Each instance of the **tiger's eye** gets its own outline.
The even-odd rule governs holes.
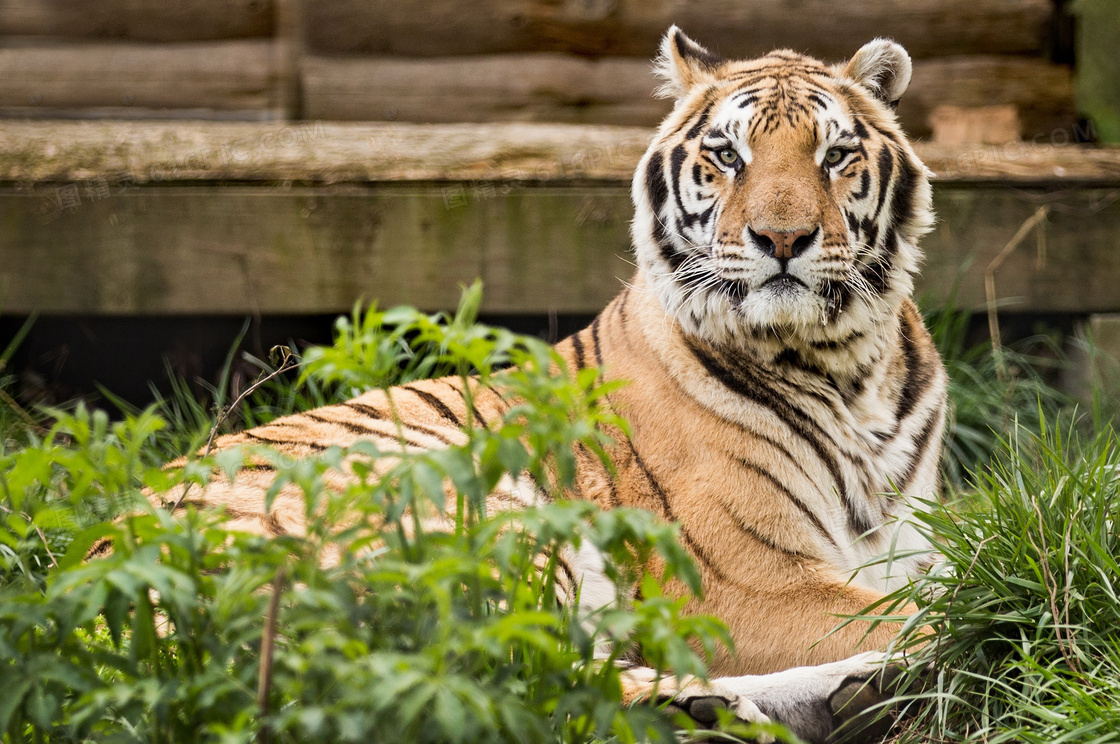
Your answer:
[[[830,148],[825,155],[825,162],[829,165],[836,165],[844,158],[845,152],[838,148]]]
[[[739,157],[736,151],[730,148],[726,148],[719,151],[718,154],[719,159],[726,165],[733,165],[738,161]]]

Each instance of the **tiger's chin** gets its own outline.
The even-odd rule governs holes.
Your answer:
[[[734,311],[746,326],[756,329],[763,329],[794,334],[809,328],[817,329],[829,323],[829,304],[825,298],[809,289],[801,282],[777,278],[746,294],[734,307]]]

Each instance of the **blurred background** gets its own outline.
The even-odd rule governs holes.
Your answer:
[[[963,343],[1031,340],[1038,353],[1069,361],[1054,366],[1055,380],[1075,393],[1093,370],[1080,349],[1088,335],[1104,350],[1120,348],[1120,153],[1109,146],[1120,141],[1120,0],[474,0],[0,0],[0,351],[14,405],[26,406],[113,394],[140,406],[179,378],[199,390],[230,366],[235,387],[260,372],[241,352],[263,358],[274,343],[327,343],[334,318],[360,300],[453,310],[462,284],[484,279],[484,319],[555,340],[584,325],[630,277],[628,180],[653,128],[671,105],[654,97],[650,62],[661,34],[672,23],[723,56],[753,56],[781,46],[840,62],[873,37],[891,37],[908,47],[916,66],[898,115],[934,174],[939,227],[923,242],[928,258],[919,290],[926,309],[955,308],[963,321]]]

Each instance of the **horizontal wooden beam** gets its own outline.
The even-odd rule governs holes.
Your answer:
[[[729,56],[754,56],[782,46],[836,60],[850,56],[862,44],[878,36],[894,37],[919,58],[972,53],[1042,53],[1054,10],[1051,0],[926,0],[922,2],[869,0],[803,0],[793,5],[787,0],[691,0],[684,2],[637,0],[584,0],[575,3],[552,0],[475,0],[467,13],[459,0],[317,0],[306,4],[308,43],[313,50],[324,52],[431,56],[539,51],[573,52],[578,54],[653,57],[661,35],[673,22],[714,51]]]
[[[302,62],[303,116],[309,119],[428,122],[544,121],[574,123],[655,126],[671,111],[672,102],[652,97],[657,84],[649,60],[629,58],[584,58],[555,52],[427,59],[399,57],[307,57]],[[1076,119],[1071,69],[1036,59],[981,55],[916,61],[911,84],[898,109],[901,124],[912,137],[931,136],[931,116],[939,106],[976,107],[1011,106],[1019,124],[1014,134],[1027,139],[1061,130],[1070,132]]]
[[[65,115],[98,116],[118,118],[174,116],[214,116],[260,119],[272,116],[277,105],[276,64],[272,42],[265,40],[249,40],[168,44],[104,43],[0,48],[0,116],[33,117]]]
[[[164,2],[141,2],[127,0],[0,0],[0,36],[26,36],[56,38],[107,39],[168,42],[199,41],[269,36],[273,29],[273,0],[199,0]]]
[[[483,182],[467,183],[266,187],[243,185],[139,186],[99,179],[78,184],[42,184],[0,187],[0,311],[99,314],[329,313],[346,311],[358,297],[387,304],[407,303],[430,309],[453,307],[462,284],[481,277],[486,285],[484,310],[497,313],[594,312],[613,296],[632,273],[628,226],[633,212],[624,184],[573,186]],[[1117,189],[1051,190],[941,184],[934,192],[939,224],[923,242],[927,258],[918,289],[938,300],[954,295],[960,307],[984,307],[984,271],[1022,225],[1043,203],[1051,206],[1041,250],[1033,235],[1010,254],[995,273],[996,299],[1003,309],[1086,313],[1120,311],[1120,257],[1115,236],[1120,233],[1120,193]]]
[[[627,183],[653,132],[644,128],[509,123],[426,125],[378,124],[203,122],[40,122],[0,121],[0,183],[72,182],[100,178],[139,184],[176,184],[221,181],[272,183],[330,183],[491,181],[508,184],[575,184],[591,182]],[[1075,134],[1062,130],[1030,141],[994,145],[953,147],[919,143],[916,148],[939,182],[1074,186],[1120,185],[1120,148],[1081,147],[1070,144]]]

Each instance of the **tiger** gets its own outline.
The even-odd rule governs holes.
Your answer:
[[[653,137],[632,179],[634,276],[589,326],[554,347],[570,369],[598,368],[604,380],[628,381],[610,393],[609,403],[630,425],[608,448],[613,470],[586,451],[579,454],[575,496],[607,508],[638,507],[678,526],[681,542],[699,567],[704,592],[685,609],[718,617],[727,626],[736,651],[721,649],[709,660],[709,683],[663,679],[633,659],[624,673],[627,701],[662,700],[706,723],[717,707],[748,723],[780,722],[808,743],[829,741],[859,713],[861,690],[882,676],[897,623],[839,623],[904,585],[936,560],[936,549],[914,524],[913,513],[937,493],[940,445],[946,414],[947,374],[911,295],[921,256],[918,241],[933,225],[929,173],[910,146],[893,113],[911,78],[911,57],[898,43],[879,38],[860,48],[848,62],[833,65],[784,49],[751,60],[724,60],[672,26],[663,37],[654,69],[674,107]],[[482,388],[467,395],[461,377],[413,382],[217,438],[214,450],[261,442],[298,457],[365,439],[396,441],[402,433],[413,448],[439,448],[463,441],[465,424],[498,422],[509,404],[499,391]],[[265,508],[270,473],[254,467],[231,483],[219,476],[182,505],[229,508],[235,527],[271,536],[302,531],[304,511],[299,495],[283,491]],[[581,552],[567,559],[587,598],[606,593],[602,557]],[[547,493],[493,500],[514,510]],[[872,560],[889,549],[897,557],[888,562]]]

